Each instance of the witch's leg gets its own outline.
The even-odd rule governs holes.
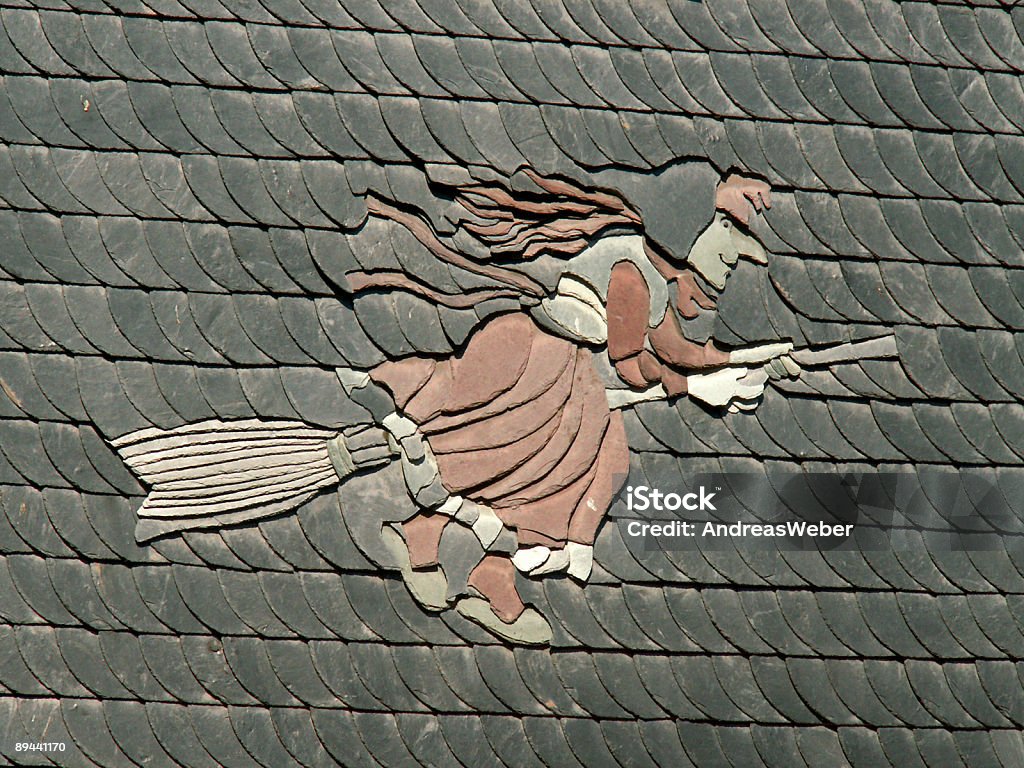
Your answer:
[[[610,417],[596,461],[595,472],[587,490],[576,505],[570,518],[567,539],[563,548],[559,549],[553,546],[539,546],[520,549],[515,554],[513,562],[522,572],[535,576],[564,571],[579,581],[584,582],[589,578],[593,563],[593,544],[597,533],[616,495],[623,485],[629,470],[629,454],[622,417],[620,411],[613,411]]]

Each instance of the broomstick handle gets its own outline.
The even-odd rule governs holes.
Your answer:
[[[820,348],[806,348],[794,350],[789,353],[790,357],[803,367],[818,367],[866,359],[881,359],[898,357],[898,352],[895,335],[889,335],[863,341],[851,342]]]

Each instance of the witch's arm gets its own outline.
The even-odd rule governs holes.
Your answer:
[[[728,354],[716,349],[711,342],[702,345],[685,338],[671,307],[657,328],[649,328],[650,291],[643,275],[635,264],[624,260],[613,268],[607,296],[608,338],[608,354],[621,378],[632,386],[642,389],[661,382],[670,396],[687,393],[686,375],[681,371],[699,371],[728,363]]]

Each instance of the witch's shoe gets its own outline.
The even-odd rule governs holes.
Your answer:
[[[499,618],[492,610],[489,602],[479,597],[467,597],[459,601],[456,606],[459,613],[501,638],[512,643],[534,645],[549,645],[552,638],[552,630],[546,619],[537,610],[527,606],[513,622],[506,622]]]
[[[524,604],[516,587],[516,569],[511,559],[503,554],[487,553],[469,576],[467,589],[471,596],[457,602],[457,610],[463,615],[479,624],[492,633],[511,642],[542,645],[550,642],[552,634],[549,624],[540,613]]]
[[[414,569],[411,564],[408,546],[400,534],[388,525],[381,530],[381,537],[386,547],[393,555],[408,589],[413,598],[425,609],[438,612],[449,607],[447,599],[448,585],[444,572],[440,566],[424,569]]]

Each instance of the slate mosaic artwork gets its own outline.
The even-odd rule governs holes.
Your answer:
[[[1024,766],[1024,352],[1016,334],[1024,322],[1024,10],[998,0],[529,0],[0,0],[0,765],[129,766],[985,766]],[[918,478],[916,502],[857,524],[867,533],[898,531],[899,544],[871,547],[636,546],[625,523],[659,518],[627,509],[622,488],[743,475],[781,489],[782,479],[860,475]]]

